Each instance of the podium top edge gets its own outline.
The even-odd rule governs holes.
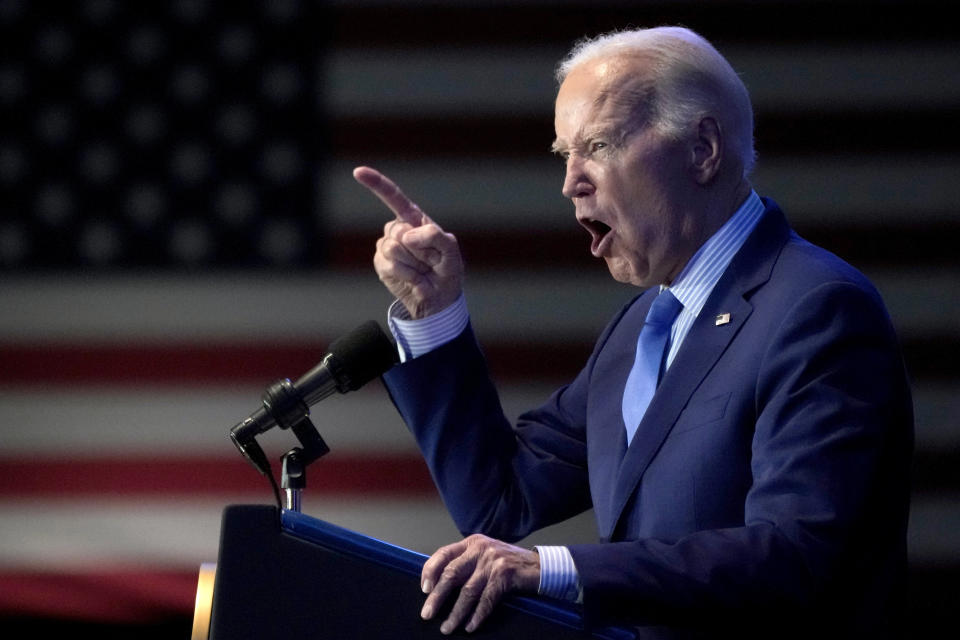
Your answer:
[[[428,556],[351,530],[296,511],[282,510],[281,515],[281,528],[285,533],[339,552],[382,564],[411,575],[419,576]],[[572,628],[583,629],[583,621],[580,612],[571,604],[540,598],[514,595],[506,598],[501,604]],[[592,630],[591,637],[603,640],[631,640],[637,637],[632,630],[616,627],[606,627]]]

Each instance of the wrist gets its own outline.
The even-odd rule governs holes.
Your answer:
[[[541,595],[563,600],[574,601],[578,599],[580,591],[580,584],[579,575],[568,548],[564,546],[536,546],[540,559],[540,577],[537,592]]]
[[[396,339],[402,362],[421,356],[454,339],[465,329],[469,321],[469,315],[464,296],[462,292],[450,305],[436,313],[421,319],[411,318],[407,308],[398,300],[393,302],[388,312],[388,326]]]

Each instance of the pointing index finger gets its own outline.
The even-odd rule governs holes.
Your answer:
[[[394,182],[378,171],[370,167],[361,166],[354,169],[353,175],[356,180],[372,192],[395,213],[397,219],[413,226],[418,226],[422,223],[424,214],[416,204],[410,200]]]

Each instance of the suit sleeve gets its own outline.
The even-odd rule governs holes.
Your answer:
[[[392,369],[383,378],[389,394],[417,441],[446,506],[462,534],[479,533],[510,541],[516,541],[541,528],[566,519],[591,508],[587,468],[585,408],[589,373],[597,353],[622,312],[603,333],[587,363],[574,381],[556,391],[540,409],[523,414],[513,427],[505,416],[481,351],[470,325],[460,336],[432,352]]]
[[[570,548],[583,583],[585,612],[591,619],[618,620],[659,612],[723,612],[727,615],[788,610],[823,604],[824,599],[854,607],[843,592],[870,590],[859,581],[896,579],[874,573],[870,565],[895,566],[888,554],[902,551],[907,499],[904,495],[912,440],[910,401],[895,337],[877,293],[845,282],[819,285],[797,300],[768,338],[755,380],[737,380],[735,384],[755,384],[756,423],[753,427],[751,472],[753,481],[746,499],[743,526],[717,530],[702,530],[673,541],[650,539],[602,544],[574,545]]]

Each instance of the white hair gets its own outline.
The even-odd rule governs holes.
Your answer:
[[[749,175],[755,163],[753,132],[753,112],[747,88],[729,63],[706,39],[691,30],[680,27],[658,27],[647,29],[616,31],[579,41],[556,68],[556,79],[560,84],[574,68],[586,62],[602,58],[625,57],[643,55],[653,61],[649,67],[653,92],[646,107],[651,115],[651,123],[666,136],[677,137],[707,114],[716,117],[742,166],[743,177]]]

